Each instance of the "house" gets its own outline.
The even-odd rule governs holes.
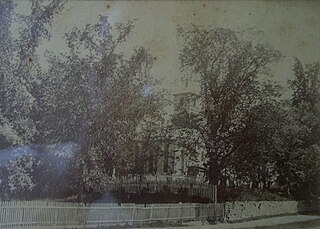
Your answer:
[[[205,179],[204,174],[206,171],[202,164],[205,162],[205,154],[204,150],[198,149],[194,152],[189,152],[184,148],[179,145],[177,141],[179,131],[178,129],[173,131],[173,135],[168,139],[160,144],[162,148],[158,150],[158,155],[162,154],[158,160],[147,162],[147,169],[145,175],[147,179],[163,179],[181,179],[179,180],[188,179],[197,180],[203,182]],[[181,111],[185,111],[189,113],[196,113],[200,111],[201,103],[198,94],[193,91],[186,86],[181,91],[177,90],[172,95],[172,106],[168,110],[169,115],[166,118],[166,125],[170,126],[171,124],[172,117]]]

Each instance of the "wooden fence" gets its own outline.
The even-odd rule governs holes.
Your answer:
[[[167,191],[173,193],[177,193],[180,191],[185,190],[189,196],[198,196],[210,199],[214,202],[216,194],[215,195],[216,190],[214,186],[212,185],[192,183],[168,182],[161,182],[143,182],[139,183],[129,182],[117,182],[111,183],[102,191],[111,190],[122,190],[129,193],[135,193],[139,192],[143,190],[150,193],[155,193],[161,191]]]
[[[55,202],[34,201],[26,202],[12,202],[0,202],[0,228],[86,228],[90,228],[104,225],[145,224],[158,221],[167,222],[202,220],[213,220],[211,221],[223,220],[224,216],[224,204],[157,204],[147,205],[125,204],[94,204]]]
[[[167,191],[173,193],[177,193],[180,191],[186,192],[190,196],[198,196],[212,200],[214,202],[216,202],[216,186],[209,184],[203,180],[199,179],[198,180],[192,177],[180,176],[170,175],[172,176],[164,175],[149,175],[142,178],[141,180],[138,176],[134,176],[110,180],[109,184],[104,187],[100,192],[121,190],[130,193],[137,193],[143,191],[151,193],[156,193],[162,191]]]

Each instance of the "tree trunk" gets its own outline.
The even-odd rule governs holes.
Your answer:
[[[214,185],[218,185],[218,183],[220,175],[220,170],[217,159],[215,158],[211,158],[209,162],[210,163],[209,166],[209,173],[208,175],[209,183]]]

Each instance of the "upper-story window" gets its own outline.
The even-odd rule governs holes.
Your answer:
[[[185,106],[186,106],[186,98],[185,97],[181,97],[179,103],[179,108],[181,108]]]
[[[175,101],[174,111],[177,112],[184,110],[188,112],[189,112],[195,108],[196,106],[196,99],[192,93],[185,93],[181,94],[176,94],[175,97],[174,101]]]
[[[181,96],[178,101],[178,103],[176,103],[176,109],[174,110],[179,111],[184,110],[188,110],[189,106],[189,102],[190,102],[188,97],[186,96]]]

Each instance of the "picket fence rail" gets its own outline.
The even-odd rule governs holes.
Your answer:
[[[135,204],[119,204],[98,203],[90,204],[78,203],[56,202],[34,201],[12,201],[8,202],[0,202],[0,228],[89,228],[107,225],[144,224],[158,221],[167,222],[202,220],[223,220],[224,216],[224,204],[197,204],[193,203],[183,204],[149,204],[145,205]]]

